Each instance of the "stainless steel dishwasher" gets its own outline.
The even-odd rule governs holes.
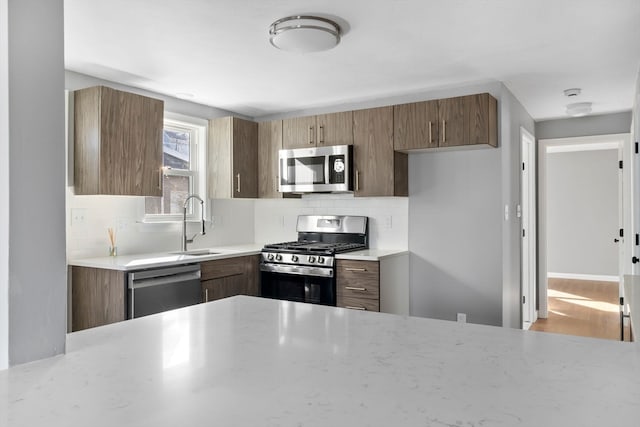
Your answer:
[[[129,272],[128,277],[128,318],[135,318],[196,304],[201,303],[200,264],[190,264],[177,266]]]

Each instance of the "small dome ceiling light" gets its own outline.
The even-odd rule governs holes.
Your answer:
[[[579,88],[571,88],[563,91],[564,95],[568,97],[575,97],[581,94],[581,89]]]
[[[566,105],[566,113],[573,117],[579,117],[584,116],[592,112],[592,102],[581,102],[579,103],[574,103]]]
[[[337,23],[329,19],[321,17],[308,15],[297,15],[279,19],[272,23],[269,29],[270,43],[275,47],[282,50],[300,53],[307,53],[328,50],[338,45],[341,39],[341,28]]]

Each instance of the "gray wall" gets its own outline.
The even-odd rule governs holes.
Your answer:
[[[409,158],[409,248],[411,252],[410,263],[410,315],[451,320],[455,320],[458,312],[466,313],[468,322],[495,325],[502,325],[502,260],[501,185],[500,149],[482,149],[484,150],[439,152],[411,154]]]
[[[631,111],[602,115],[596,115],[574,118],[550,120],[537,122],[535,126],[535,134],[537,139],[550,139],[571,137],[629,133],[631,124]]]
[[[62,353],[65,348],[66,316],[65,208],[64,74],[63,51],[63,0],[9,0],[8,5],[9,26],[8,67],[9,97],[9,257],[8,262],[9,306],[9,364],[13,365]]]
[[[8,264],[9,248],[8,238],[9,234],[9,196],[10,192],[9,181],[9,111],[8,98],[9,94],[8,83],[8,21],[7,16],[8,0],[0,0],[0,370],[6,369],[8,365],[9,326],[8,321],[9,313],[8,298],[9,290],[8,286],[9,268]]]
[[[618,276],[618,246],[613,240],[618,233],[619,224],[618,211],[618,185],[617,150],[600,150],[594,151],[551,153],[547,154],[547,268],[549,272]]]

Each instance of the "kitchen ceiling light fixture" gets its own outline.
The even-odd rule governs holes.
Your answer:
[[[592,112],[592,102],[581,102],[579,103],[574,103],[566,105],[566,113],[573,117],[579,117],[584,116]]]
[[[575,97],[581,94],[581,89],[579,88],[570,88],[572,89],[567,89],[563,91],[564,95],[568,97]]]
[[[297,15],[279,19],[272,23],[269,29],[270,43],[275,47],[282,50],[299,53],[307,53],[328,50],[336,46],[341,41],[341,28],[337,23],[329,19],[321,17],[308,15]]]

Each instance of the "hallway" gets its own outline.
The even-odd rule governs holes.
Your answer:
[[[616,340],[620,340],[619,307],[619,286],[617,282],[606,282],[550,278],[548,291],[549,313],[548,319],[539,319],[531,326],[530,330]]]

